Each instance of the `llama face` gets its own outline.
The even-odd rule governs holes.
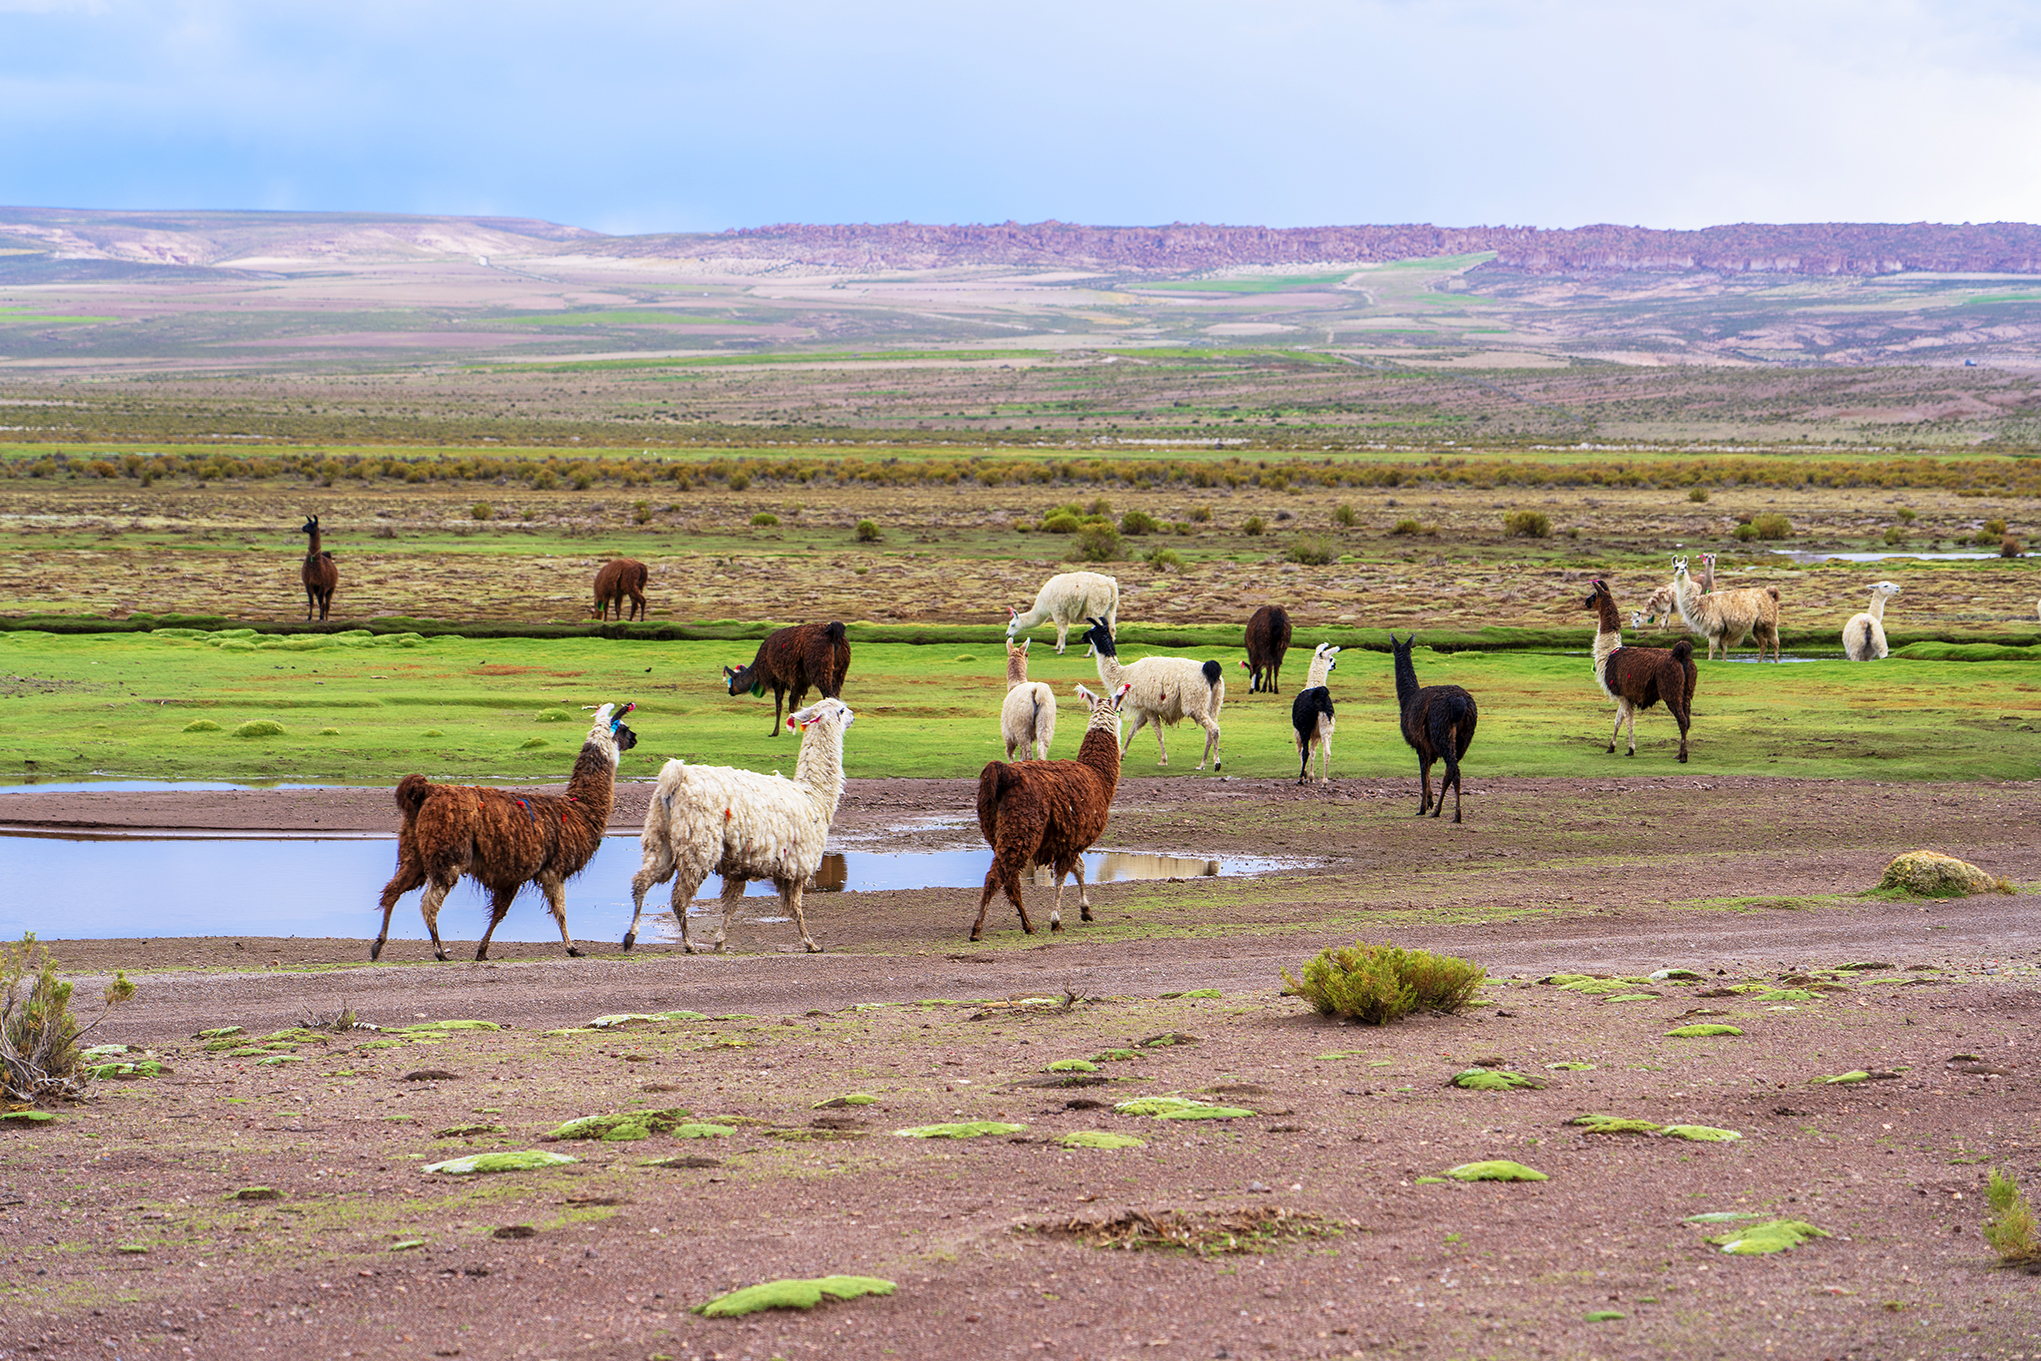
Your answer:
[[[854,711],[837,699],[824,699],[788,717],[787,726],[805,731],[808,726],[827,718],[836,718],[846,730],[855,720]]]
[[[1116,650],[1111,632],[1103,620],[1093,617],[1087,617],[1091,626],[1083,636],[1083,641],[1095,649],[1099,655],[1116,658]]]

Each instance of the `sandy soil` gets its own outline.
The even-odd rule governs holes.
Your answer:
[[[1984,1172],[2000,1166],[2041,1190],[2037,1053],[2041,788],[1638,779],[1479,782],[1464,825],[1415,823],[1408,783],[1128,780],[1110,841],[1131,848],[1319,857],[1312,867],[1263,878],[1110,885],[1094,891],[1096,923],[1026,938],[1002,905],[979,946],[964,940],[976,894],[952,889],[811,898],[821,956],[790,956],[790,927],[747,924],[723,957],[505,944],[485,963],[433,963],[424,943],[398,942],[371,968],[364,940],[65,941],[55,948],[90,994],[102,969],[136,970],[141,992],[91,1036],[156,1054],[169,1074],[97,1088],[52,1125],[0,1128],[0,1356],[905,1356],[2030,1356],[2041,1350],[2037,1278],[1999,1271],[1978,1236]],[[1479,1006],[1377,1030],[1333,1024],[1280,992],[1279,970],[1356,935],[1454,952],[1493,976]],[[318,794],[8,795],[8,820],[98,828],[388,829],[386,790]],[[1272,1206],[1322,1232],[1243,1253],[1121,1252],[1039,1230],[1131,1212],[1260,1217]],[[961,781],[868,781],[846,797],[840,835],[954,841]],[[1860,898],[1890,854],[1922,844],[1967,857],[2025,886],[2018,894],[1929,904]],[[727,1288],[836,1272],[893,1279],[895,1295],[724,1321],[685,1312]],[[719,1138],[540,1143],[560,1120],[637,1108],[681,1107],[735,1130]],[[1832,1234],[1777,1257],[1724,1256],[1688,1216],[1710,1211],[1805,1219]],[[581,1161],[553,1169],[461,1180],[422,1165],[497,1148],[563,1150]],[[1585,1134],[1564,1122],[1589,1112],[1734,1129],[1732,1144]],[[1236,1121],[1157,1121],[1113,1112],[1111,1102],[1168,1093],[1254,1110]],[[1558,971],[1638,976],[1667,965],[1695,969],[1698,980],[1639,983],[1625,1002],[1536,982]],[[1513,1158],[1551,1175],[1538,1184],[1429,1184],[1417,1178],[1482,1158]],[[1483,1093],[1444,1085],[1477,1061],[1544,1079],[1543,1090]],[[983,1118],[1025,1128],[965,1142],[894,1137],[901,1128]],[[383,1029],[259,1038],[348,1008]],[[678,1009],[714,1018],[587,1030],[596,1015]],[[1141,1136],[1142,1149],[1064,1148],[1061,1137],[1089,1129]],[[195,1031],[240,1024],[253,1052],[208,1050]],[[1693,1019],[1737,1025],[1742,1035],[1687,1041],[1664,1033]],[[1048,1062],[1116,1050],[1093,1074],[1045,1074]],[[403,1031],[397,1027],[463,1017],[501,1030]],[[1898,1075],[1856,1085],[1819,1081],[1855,1068]],[[276,1188],[276,1202],[225,1199],[251,1184]],[[1748,980],[1811,995],[1728,992]],[[874,1105],[815,1109],[853,1091]]]

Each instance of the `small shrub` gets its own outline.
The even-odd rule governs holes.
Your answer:
[[[252,738],[280,736],[285,734],[285,727],[273,720],[251,720],[241,724],[234,729],[232,735],[239,738]]]
[[[1149,553],[1144,560],[1150,566],[1160,571],[1183,568],[1183,558],[1171,548],[1157,548]]]
[[[534,490],[547,491],[556,489],[558,482],[555,473],[550,469],[543,469],[533,477],[531,484]]]
[[[1793,531],[1790,520],[1784,515],[1776,512],[1768,512],[1754,516],[1750,526],[1756,538],[1766,540],[1782,540],[1790,536]]]
[[[1690,489],[1687,498],[1691,503],[1707,503],[1710,498],[1710,492],[1704,487],[1696,486]]]
[[[1099,520],[1086,523],[1078,533],[1069,556],[1071,561],[1104,562],[1117,560],[1124,556],[1123,544],[1119,532],[1107,521]]]
[[[1738,523],[1733,536],[1740,542],[1749,542],[1757,537],[1756,531],[1753,525],[1748,522]]]
[[[1266,525],[1260,516],[1251,516],[1242,523],[1242,533],[1250,537],[1260,537],[1265,531]]]
[[[731,474],[728,479],[728,486],[731,491],[738,492],[746,490],[750,484],[750,476],[740,472]]]
[[[1887,528],[1883,536],[1883,542],[1889,546],[1897,546],[1906,542],[1909,536],[1904,528],[1898,525],[1894,525]]]
[[[633,502],[632,517],[634,523],[641,525],[651,522],[653,516],[653,511],[649,501],[643,499]]]
[[[779,517],[775,514],[770,512],[760,512],[750,517],[750,523],[753,527],[764,528],[777,527],[780,523]]]
[[[1137,509],[1128,511],[1122,518],[1120,524],[1120,533],[1131,536],[1142,536],[1163,529],[1162,524],[1146,512]]]
[[[1990,540],[1994,540],[2008,533],[2008,523],[2002,519],[1992,519],[1986,521],[1983,525],[1980,532],[1988,536]]]
[[[1330,539],[1322,535],[1300,534],[1291,542],[1287,554],[1290,561],[1306,565],[1326,565],[1332,562],[1339,553]]]
[[[1896,512],[1897,518],[1904,524],[1912,524],[1918,517],[1916,512],[1908,507],[1901,507]]]
[[[81,1027],[69,1009],[74,984],[58,978],[56,960],[27,932],[18,946],[0,946],[0,1100],[30,1104],[53,1099],[75,1099],[83,1093],[77,1038],[91,1027]],[[133,996],[134,986],[119,972],[103,996],[107,1010]]]
[[[1320,1014],[1348,1017],[1370,1025],[1387,1024],[1420,1009],[1451,1013],[1465,1007],[1485,980],[1485,969],[1455,957],[1358,942],[1352,946],[1324,950],[1304,967],[1301,981],[1282,971],[1290,992],[1309,1001]]]
[[[1350,503],[1341,503],[1334,512],[1333,518],[1336,523],[1345,528],[1353,528],[1358,522],[1358,514]]]
[[[2021,540],[2008,534],[1999,544],[1999,553],[2002,558],[2019,558],[2024,552],[2024,546]]]
[[[1988,1244],[2007,1266],[2031,1266],[2041,1263],[2041,1230],[2031,1206],[2013,1178],[1995,1169],[1989,1175],[1987,1198],[1991,1213],[1983,1227],[1983,1234]]]
[[[858,521],[855,530],[855,536],[858,542],[879,542],[883,540],[883,534],[875,521],[867,518]]]
[[[1518,537],[1539,538],[1549,537],[1551,530],[1550,518],[1542,512],[1526,509],[1518,509],[1506,513],[1504,517],[1504,528],[1509,535]]]
[[[1405,517],[1396,521],[1390,532],[1393,536],[1416,536],[1422,533],[1422,527],[1419,521],[1414,518]]]
[[[1101,518],[1110,517],[1112,513],[1112,508],[1110,503],[1105,497],[1095,497],[1085,511],[1088,516]]]
[[[1193,533],[1192,523],[1181,521],[1171,523],[1170,528],[1175,535],[1187,537]]]
[[[1190,512],[1190,522],[1201,524],[1210,523],[1213,517],[1211,508],[1207,505],[1199,505]]]
[[[1067,510],[1057,510],[1044,517],[1041,527],[1044,532],[1056,534],[1073,534],[1077,532],[1082,522],[1079,516]]]
[[[204,718],[198,718],[185,725],[180,731],[187,733],[218,732],[223,730],[220,724],[212,720]]]
[[[494,517],[494,509],[490,503],[484,502],[478,502],[471,509],[471,518],[476,521],[488,521]]]

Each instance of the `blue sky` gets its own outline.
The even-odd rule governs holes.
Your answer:
[[[708,230],[782,222],[1206,221],[1280,226],[1396,222],[1693,227],[1732,221],[2041,219],[2041,6],[1992,0],[1641,4],[1634,0],[1302,0],[1282,5],[1045,0],[1029,5],[751,0],[746,3],[432,3],[428,0],[0,0],[0,203],[78,207],[336,209],[533,216],[611,231]]]

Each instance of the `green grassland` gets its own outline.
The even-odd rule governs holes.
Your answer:
[[[0,772],[11,778],[101,774],[151,778],[390,783],[412,769],[443,777],[540,781],[564,778],[585,727],[581,706],[633,699],[641,745],[625,760],[625,778],[649,779],[666,757],[792,772],[797,741],[783,732],[768,737],[769,705],[723,694],[719,667],[750,660],[749,642],[382,637],[267,637],[250,632],[65,636],[20,629],[0,635]],[[1676,729],[1661,709],[1639,718],[1639,757],[1605,754],[1613,706],[1596,690],[1585,655],[1419,651],[1421,680],[1465,685],[1481,702],[1482,724],[1467,766],[1472,775],[1705,777],[1728,774],[1903,780],[2030,779],[2041,761],[2041,670],[2030,661],[1891,660],[1877,665],[1814,662],[1777,666],[1702,661],[1690,765],[1671,760]],[[845,766],[851,776],[969,776],[1002,753],[997,735],[1004,666],[999,645],[868,643],[857,645],[844,697],[860,714],[847,743]],[[1387,656],[1353,651],[1332,678],[1340,715],[1333,767],[1339,777],[1408,776],[1414,763],[1399,738]],[[1226,775],[1294,776],[1288,696],[1248,696],[1236,648],[1211,648],[1233,689],[1222,715]],[[1054,755],[1072,755],[1082,728],[1071,686],[1097,673],[1075,652],[1037,657],[1031,673],[1065,697]],[[1172,729],[1170,774],[1192,778],[1200,744],[1195,727]],[[1156,773],[1154,737],[1143,731],[1127,763],[1128,774]],[[284,728],[280,735],[235,737],[234,728],[266,719]],[[184,732],[200,718],[219,724],[219,731]]]

